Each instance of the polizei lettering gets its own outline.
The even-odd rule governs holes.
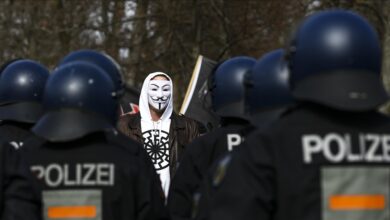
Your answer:
[[[114,185],[114,170],[115,168],[114,164],[106,163],[98,163],[96,164],[92,163],[76,164],[74,165],[53,163],[45,166],[39,165],[31,166],[31,171],[35,174],[38,179],[43,179],[47,186],[53,187],[57,187],[61,185],[66,186],[110,186]]]
[[[390,135],[380,134],[361,134],[357,135],[330,133],[325,135],[309,134],[302,136],[303,157],[304,163],[312,163],[315,156],[320,155],[330,162],[336,163],[344,161],[349,162],[390,162]]]

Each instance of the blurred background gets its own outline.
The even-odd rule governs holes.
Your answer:
[[[252,56],[257,58],[268,51],[285,46],[294,27],[306,16],[318,10],[333,8],[342,8],[356,11],[366,17],[375,27],[383,44],[384,61],[383,74],[385,85],[390,89],[390,1],[386,0],[218,0],[0,0],[0,63],[15,58],[28,58],[38,60],[50,68],[54,68],[61,58],[71,51],[86,48],[104,51],[116,59],[124,70],[127,84],[136,88],[140,87],[146,75],[151,72],[164,71],[174,78],[176,108],[180,107],[197,58],[200,54],[217,61],[223,60],[233,56],[242,55]],[[387,106],[384,111],[390,110]]]

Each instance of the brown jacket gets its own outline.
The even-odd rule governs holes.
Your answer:
[[[169,142],[170,150],[169,154],[170,162],[170,169],[171,179],[175,173],[186,146],[188,144],[195,138],[199,136],[199,130],[198,123],[195,121],[182,115],[178,115],[174,111],[171,116],[171,122],[169,134]],[[145,143],[142,136],[141,125],[141,117],[139,113],[132,115],[126,115],[122,117],[119,121],[118,125],[118,129],[126,135],[135,140],[141,143]]]

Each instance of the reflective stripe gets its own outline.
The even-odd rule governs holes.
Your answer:
[[[378,210],[382,210],[384,209],[386,204],[384,195],[334,195],[330,197],[329,201],[329,205],[330,209],[337,210],[362,210],[367,209]]]
[[[371,166],[355,165],[357,166],[325,166],[321,168],[322,208],[322,220],[365,220],[369,219],[380,220],[390,220],[390,207],[388,203],[390,192],[390,167],[384,165],[375,167]]]
[[[102,220],[102,194],[101,190],[97,189],[67,189],[65,190],[47,190],[43,191],[42,195],[43,201],[43,220],[64,220],[68,219],[79,220]]]
[[[54,207],[48,207],[48,217],[51,218],[92,218],[96,217],[96,207],[94,206],[58,206]]]

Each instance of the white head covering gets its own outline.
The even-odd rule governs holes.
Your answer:
[[[139,105],[141,117],[144,120],[152,120],[152,118],[150,112],[149,104],[148,99],[148,91],[149,83],[154,76],[162,75],[168,78],[170,82],[171,90],[171,96],[167,106],[162,115],[160,119],[160,120],[165,121],[163,120],[169,119],[173,111],[173,84],[171,78],[166,74],[162,72],[153,72],[155,73],[150,73],[145,79],[142,87],[139,101]]]

